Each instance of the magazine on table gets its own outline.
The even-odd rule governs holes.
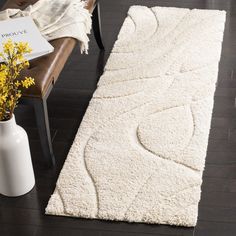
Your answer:
[[[54,50],[53,46],[43,37],[37,27],[32,18],[27,16],[28,17],[22,17],[1,21],[0,22],[0,51],[2,51],[2,43],[8,41],[6,40],[10,39],[14,42],[28,42],[29,46],[32,50],[32,52],[28,54],[24,55],[27,60],[31,60],[53,52]]]

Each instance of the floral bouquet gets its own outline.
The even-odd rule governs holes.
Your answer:
[[[14,42],[11,40],[6,41],[8,42],[3,43],[3,50],[0,54],[0,58],[3,62],[0,65],[0,121],[5,121],[10,120],[12,116],[15,109],[22,94],[21,90],[24,88],[26,89],[35,84],[33,78],[27,77],[19,79],[20,74],[23,69],[29,67],[29,61],[23,56],[32,51],[28,44],[23,42]]]

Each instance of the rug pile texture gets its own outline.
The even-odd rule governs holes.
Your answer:
[[[213,104],[213,99],[218,72],[218,63],[220,59],[225,19],[225,11],[157,7],[149,8],[142,6],[132,6],[129,11],[101,78],[81,124],[56,185],[56,189],[51,197],[46,210],[47,214],[100,219],[191,226],[196,224],[200,197],[202,178],[207,148]]]

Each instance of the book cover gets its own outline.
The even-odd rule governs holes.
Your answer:
[[[13,42],[28,42],[30,47],[31,49],[32,47],[32,53],[28,54],[25,55],[26,59],[31,60],[38,57],[51,53],[54,49],[52,45],[43,37],[37,27],[32,18],[27,16],[28,17],[22,17],[1,21],[0,22],[0,51],[2,51],[2,43],[7,41],[8,39],[12,39]]]

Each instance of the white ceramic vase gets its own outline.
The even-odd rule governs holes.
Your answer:
[[[6,121],[0,121],[0,194],[11,197],[14,197],[26,194],[28,192],[34,187],[35,181],[30,152],[28,138],[27,134],[23,128],[17,125],[15,121],[14,115],[10,120]]]

